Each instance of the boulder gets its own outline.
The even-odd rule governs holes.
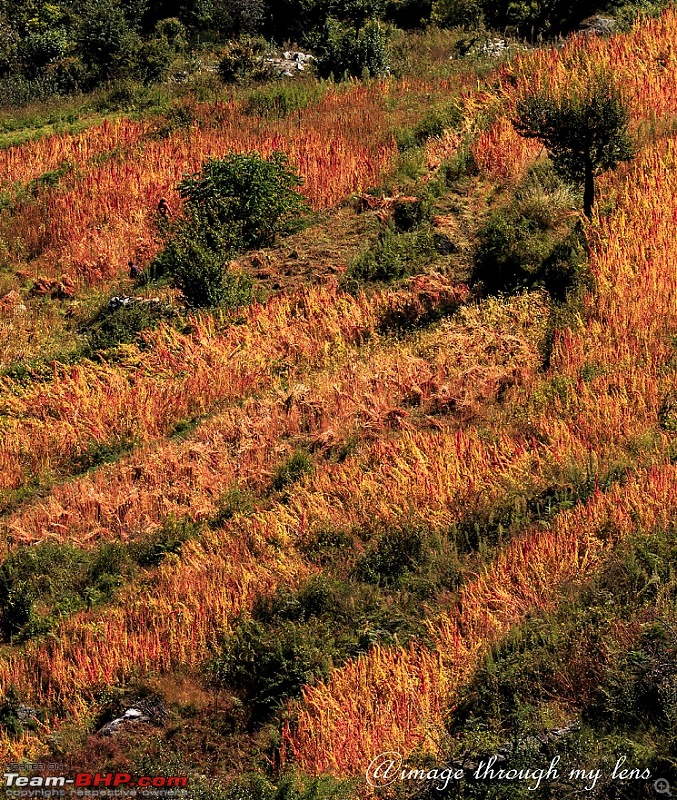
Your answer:
[[[604,36],[612,34],[616,28],[616,24],[615,19],[597,15],[584,20],[579,26],[580,30],[584,33],[595,35]]]

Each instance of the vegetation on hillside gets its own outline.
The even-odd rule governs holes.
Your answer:
[[[324,800],[373,796],[365,775],[375,755],[398,752],[413,770],[465,772],[449,791],[461,798],[563,797],[566,793],[621,800],[628,788],[609,774],[619,757],[638,770],[631,796],[654,797],[654,780],[675,781],[675,524],[677,520],[677,287],[674,277],[677,182],[677,12],[644,2],[640,19],[609,36],[576,35],[553,46],[493,45],[513,35],[535,41],[573,28],[590,9],[556,3],[388,2],[130,2],[41,4],[8,5],[2,80],[21,99],[98,87],[89,97],[50,100],[3,115],[7,134],[24,137],[0,147],[0,746],[6,761],[66,762],[78,770],[187,776],[195,800]],[[527,769],[556,758],[587,776],[545,781],[536,792],[523,782],[473,780],[469,766],[496,755],[507,769]],[[312,47],[319,75],[269,80],[262,36]],[[443,794],[433,779],[410,779],[376,789],[377,797],[412,800]],[[151,56],[187,75],[152,89]],[[29,71],[27,41],[51,55]],[[143,709],[144,721],[108,726],[131,708]],[[68,64],[83,83],[49,84]],[[404,33],[430,18],[474,32],[429,25]]]

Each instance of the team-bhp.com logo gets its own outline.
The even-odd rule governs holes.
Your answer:
[[[160,788],[164,789],[183,788],[187,787],[187,776],[143,776],[135,779],[129,773],[77,773],[74,778],[68,778],[64,776],[35,776],[29,777],[16,772],[5,772],[4,777],[6,789],[83,789]]]

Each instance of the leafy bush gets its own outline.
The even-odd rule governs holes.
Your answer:
[[[266,51],[266,45],[265,40],[254,38],[246,38],[230,42],[222,54],[218,67],[218,74],[225,83],[244,82],[249,81],[264,80],[270,76],[270,72],[267,68],[263,58]]]
[[[305,199],[297,190],[302,184],[302,179],[290,167],[288,158],[284,153],[274,152],[267,158],[260,157],[257,153],[245,154],[232,153],[224,158],[207,161],[199,173],[185,179],[178,188],[190,211],[197,215],[199,224],[208,236],[223,238],[224,227],[233,238],[234,246],[240,250],[271,245],[278,235],[285,235],[298,228],[298,218],[308,210]]]
[[[324,77],[334,76],[340,79],[345,76],[360,77],[364,76],[373,77],[388,74],[390,70],[389,37],[388,29],[381,23],[372,19],[360,29],[346,26],[334,18],[327,22],[318,51],[316,66],[318,73]]]
[[[442,25],[466,27],[474,27],[478,26],[483,16],[483,5],[481,0],[434,0],[432,7],[432,20]]]
[[[299,778],[293,775],[283,775],[273,784],[260,775],[251,775],[239,779],[217,795],[212,795],[208,790],[206,795],[197,794],[194,800],[352,800],[355,795],[354,786],[349,782],[339,780],[329,776],[314,778]]]
[[[198,217],[181,223],[163,251],[155,260],[152,271],[156,275],[170,274],[176,287],[180,289],[190,304],[200,307],[209,307],[223,305],[233,308],[251,303],[253,283],[248,275],[228,272],[228,263],[237,250],[228,237],[206,237]]]
[[[393,207],[393,219],[395,227],[398,232],[409,232],[414,229],[419,228],[430,223],[432,218],[432,204],[429,197],[423,197],[412,200],[400,200],[396,201]]]
[[[154,328],[163,320],[173,320],[177,314],[171,307],[157,303],[131,303],[127,305],[121,305],[113,309],[106,305],[98,313],[81,331],[87,336],[89,351],[93,353],[126,344],[140,341],[140,334],[145,330]]]
[[[167,39],[160,37],[142,42],[138,48],[135,56],[134,73],[138,78],[146,84],[150,84],[162,80],[166,77],[174,55],[174,51]]]
[[[478,27],[483,23],[492,28],[502,30],[509,28],[515,33],[524,36],[531,36],[535,34],[556,34],[576,26],[578,22],[591,12],[591,5],[584,0],[523,0],[434,0],[431,15],[433,21],[447,26]]]
[[[517,189],[511,203],[493,213],[479,232],[479,242],[476,250],[474,280],[482,282],[488,292],[513,292],[535,286],[544,286],[557,300],[563,300],[567,294],[584,284],[586,255],[581,227],[572,230],[570,222],[574,200],[569,188],[558,179],[551,169],[539,167],[532,171]]]
[[[44,723],[47,716],[41,711],[36,712],[28,707],[22,708],[21,698],[15,687],[11,685],[5,692],[0,704],[0,727],[5,734],[13,738],[18,738],[24,733],[25,729],[34,730],[38,727],[36,719]]]
[[[443,164],[441,168],[442,176],[448,187],[460,181],[467,176],[473,176],[478,174],[478,169],[472,149],[466,144],[461,144],[452,158]]]
[[[334,664],[334,658],[340,655],[341,651],[331,627],[319,621],[301,625],[291,622],[283,621],[272,627],[250,620],[243,620],[236,626],[232,635],[224,640],[218,656],[210,665],[210,671],[215,681],[242,693],[246,699],[254,718],[265,719],[288,698],[299,694],[301,688],[319,676],[326,677]]]
[[[425,552],[424,543],[424,536],[418,528],[400,528],[382,535],[371,548],[367,550],[358,567],[358,576],[365,581],[386,585],[397,584],[403,575],[412,569],[421,568]]]
[[[70,544],[45,541],[31,546],[21,546],[6,557],[0,566],[0,637],[6,641],[21,641],[47,633],[63,618],[99,603],[109,602],[122,585],[132,580],[140,568],[156,566],[169,554],[180,553],[184,543],[201,535],[201,527],[195,523],[170,519],[161,529],[126,543],[103,543],[93,549],[85,550]]]
[[[419,272],[436,257],[434,238],[430,231],[425,229],[417,232],[396,234],[391,228],[386,228],[375,247],[369,250],[357,259],[348,269],[346,275],[346,281],[382,281],[386,282],[400,279]]]
[[[277,236],[296,229],[300,216],[307,211],[306,201],[297,190],[302,179],[290,168],[286,154],[275,152],[266,160],[255,154],[234,154],[206,162],[200,173],[186,178],[178,187],[185,202],[185,216],[174,225],[168,242],[151,267],[150,273],[154,278],[169,274],[190,303],[197,306],[210,306],[225,304],[233,307],[251,302],[252,282],[248,276],[227,272],[228,263],[236,253],[252,248],[271,245]]]

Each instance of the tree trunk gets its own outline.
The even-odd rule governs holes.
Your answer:
[[[585,159],[585,174],[584,197],[584,213],[587,218],[590,219],[592,215],[592,211],[595,200],[595,184],[593,167],[590,155],[588,154]]]

